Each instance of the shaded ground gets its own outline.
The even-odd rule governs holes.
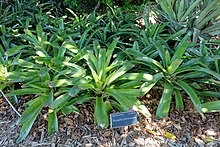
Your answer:
[[[95,146],[103,147],[114,146],[118,147],[121,146],[125,147],[140,146],[159,147],[176,146],[180,147],[191,146],[199,146],[216,147],[220,146],[220,117],[219,113],[215,113],[205,114],[207,120],[202,120],[199,114],[194,111],[191,102],[188,100],[184,101],[188,108],[183,113],[176,110],[172,110],[172,105],[170,116],[163,119],[157,119],[153,116],[150,118],[143,118],[139,113],[139,123],[136,125],[128,127],[123,131],[119,129],[106,129],[102,130],[93,125],[93,109],[91,104],[80,105],[78,106],[82,113],[81,115],[73,114],[66,116],[59,114],[59,133],[48,137],[47,130],[46,111],[42,110],[42,112],[35,122],[34,126],[25,141],[17,145],[15,141],[19,134],[19,131],[21,127],[16,125],[18,117],[12,110],[2,97],[0,99],[0,146],[49,146],[53,147],[58,146],[63,147],[75,146],[73,147],[82,146],[88,146],[86,147]],[[152,95],[148,95],[143,101],[148,107],[152,113],[154,114],[158,101],[152,98]],[[16,108],[20,111],[24,110],[21,108]]]

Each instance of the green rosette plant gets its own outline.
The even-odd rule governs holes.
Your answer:
[[[156,117],[163,117],[167,116],[170,108],[170,104],[174,94],[176,104],[176,108],[183,110],[184,106],[183,98],[181,92],[181,91],[185,91],[189,96],[194,105],[198,112],[202,113],[207,112],[219,111],[219,101],[212,102],[202,103],[200,98],[195,87],[203,77],[205,79],[209,78],[219,81],[220,79],[220,74],[212,70],[208,66],[204,66],[199,60],[195,58],[195,59],[191,58],[189,61],[187,58],[187,50],[190,44],[189,42],[182,40],[176,47],[174,51],[166,45],[162,45],[159,41],[155,42],[154,44],[159,54],[158,55],[159,57],[152,56],[143,54],[139,49],[138,51],[138,47],[137,41],[132,48],[127,50],[127,53],[133,56],[135,60],[134,63],[148,67],[147,70],[149,73],[154,74],[157,78],[160,73],[159,79],[158,77],[156,81],[150,82],[146,82],[141,86],[140,90],[143,94],[143,95],[147,93],[151,88],[158,86],[163,88],[162,96],[156,112]],[[211,103],[215,103],[215,106],[211,106]],[[145,69],[141,66],[141,70]]]
[[[79,86],[82,90],[79,96],[70,101],[69,104],[78,103],[82,103],[93,100],[95,101],[95,107],[94,122],[99,126],[103,128],[108,126],[109,122],[108,113],[114,108],[120,111],[127,111],[130,109],[134,109],[140,112],[145,116],[150,116],[150,114],[146,107],[143,105],[141,103],[137,98],[139,95],[139,90],[134,88],[140,86],[141,80],[145,78],[143,74],[135,73],[130,73],[131,69],[135,66],[133,64],[126,60],[124,55],[119,53],[120,52],[115,53],[117,43],[119,39],[115,38],[111,44],[109,44],[107,49],[101,47],[97,40],[93,42],[93,50],[87,50],[84,58],[86,65],[88,69],[86,73],[85,78],[79,81]],[[146,75],[152,77],[150,74]]]
[[[205,39],[210,40],[211,36],[219,35],[220,27],[219,18],[220,12],[219,7],[220,5],[219,0],[206,1],[198,0],[187,1],[183,0],[156,0],[157,4],[158,4],[156,9],[154,9],[157,15],[159,22],[169,22],[168,26],[170,31],[174,36],[172,37],[179,37],[179,34],[185,34],[189,32],[189,31],[192,32],[192,41],[196,43],[199,38],[203,40]]]
[[[19,45],[15,47],[10,48],[6,51],[6,55],[10,57],[19,54],[21,54],[20,58],[15,58],[11,64],[21,67],[19,71],[13,71],[5,73],[4,75],[8,81],[15,83],[22,83],[21,89],[12,90],[7,96],[26,95],[34,95],[34,98],[28,101],[26,104],[28,106],[22,114],[17,123],[22,126],[17,142],[21,142],[28,134],[32,127],[38,115],[42,109],[48,109],[48,133],[57,132],[58,130],[58,125],[57,112],[61,110],[64,114],[68,114],[72,112],[79,113],[79,110],[73,105],[66,105],[69,100],[73,97],[77,95],[80,90],[76,83],[84,76],[86,70],[81,67],[75,63],[83,58],[75,55],[77,51],[78,53],[78,49],[74,42],[70,40],[64,41],[60,46],[60,38],[52,34],[48,39],[48,34],[45,33],[40,25],[37,24],[36,31],[25,29],[25,34],[21,34],[20,37],[29,45]]]

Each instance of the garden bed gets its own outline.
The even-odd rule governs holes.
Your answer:
[[[199,146],[216,147],[220,145],[220,118],[219,113],[215,113],[205,114],[206,119],[202,120],[200,115],[194,109],[190,101],[186,100],[186,104],[190,106],[187,110],[180,112],[171,109],[170,116],[162,119],[157,119],[153,116],[149,118],[143,118],[141,114],[138,115],[139,121],[137,125],[126,127],[124,131],[117,129],[101,129],[94,125],[93,118],[94,111],[91,104],[80,105],[79,108],[81,112],[81,115],[76,114],[66,115],[58,114],[59,124],[59,133],[48,136],[47,131],[47,122],[45,113],[42,111],[35,123],[30,133],[26,139],[19,144],[14,143],[19,134],[20,126],[15,125],[18,118],[16,114],[5,101],[2,97],[0,100],[0,130],[0,142],[1,146],[49,146],[53,147],[58,146],[88,146],[86,147],[93,146],[107,147],[114,146],[148,146],[150,147],[155,146],[162,147],[170,146],[168,147],[179,146]],[[148,99],[147,103],[145,99],[143,102],[148,106],[152,106],[151,112],[154,115],[157,101]],[[16,107],[21,111],[22,111],[22,108]],[[170,135],[165,133],[167,132],[171,133]]]

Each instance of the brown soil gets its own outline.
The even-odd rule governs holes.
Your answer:
[[[194,110],[191,102],[188,99],[184,101],[188,108],[182,112],[175,110],[171,107],[170,116],[162,119],[156,119],[153,114],[151,118],[145,118],[139,113],[139,124],[127,127],[123,130],[117,129],[100,129],[93,124],[93,115],[94,111],[91,104],[80,105],[78,106],[81,111],[81,115],[73,114],[66,116],[62,114],[59,115],[59,133],[54,135],[48,136],[47,131],[47,116],[44,111],[40,114],[27,138],[21,144],[16,144],[15,141],[19,134],[19,131],[21,127],[16,125],[18,117],[14,111],[9,106],[3,98],[0,98],[0,146],[53,146],[51,147],[60,146],[69,147],[85,146],[89,147],[92,146],[107,147],[111,146],[120,147],[118,146],[127,147],[137,146],[162,147],[166,147],[168,146],[173,147],[199,146],[216,147],[220,146],[220,117],[219,113],[215,113],[205,114],[206,119],[202,120],[201,116]],[[150,109],[150,111],[154,114],[158,101],[152,98],[152,94],[141,101]],[[21,108],[17,107],[20,112],[24,110]]]

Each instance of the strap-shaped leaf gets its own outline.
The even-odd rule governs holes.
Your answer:
[[[9,49],[6,51],[6,55],[11,56],[12,56],[20,52],[21,52],[21,50],[29,47],[33,47],[30,45],[19,45],[14,47],[13,47]]]
[[[54,100],[50,106],[50,108],[55,109],[56,109],[61,106],[62,106],[66,103],[71,99],[71,96],[68,95],[68,93],[64,94],[63,94],[59,96],[59,97]]]
[[[137,60],[144,61],[148,63],[154,64],[155,66],[159,67],[162,71],[166,73],[167,72],[165,68],[157,61],[151,58],[147,57],[140,57],[138,58],[137,59]]]
[[[100,49],[98,57],[97,72],[99,79],[102,80],[100,79],[105,79],[105,74],[106,76],[105,71],[106,66],[109,66],[107,65],[106,64],[106,58],[107,58],[106,54],[106,50],[104,49]]]
[[[167,116],[170,108],[170,104],[172,97],[173,90],[173,86],[170,84],[166,82],[165,81],[163,93],[161,98],[160,101],[160,102],[157,108],[156,115],[156,116],[160,118],[165,117]]]
[[[96,99],[95,110],[94,119],[95,121],[98,125],[99,126],[102,128],[107,127],[109,124],[108,117],[107,113],[105,109],[105,105],[102,97],[97,97]]]
[[[65,115],[67,115],[73,112],[79,114],[80,114],[80,110],[76,107],[72,105],[66,106],[65,104],[61,109],[62,113]]]
[[[201,103],[199,98],[193,88],[192,88],[186,83],[183,81],[179,80],[175,83],[182,88],[183,90],[184,88],[184,90],[190,97],[194,105],[199,112],[201,112]]]
[[[206,113],[211,112],[220,112],[220,100],[216,101],[203,103],[201,106],[202,108],[202,112]]]
[[[182,42],[184,43],[179,43],[177,47],[176,46],[176,50],[171,60],[171,62],[172,62],[177,59],[181,59],[184,54],[190,43],[186,42]]]
[[[207,68],[197,67],[199,68],[194,69],[198,71],[204,72],[213,76],[219,80],[220,82],[220,74],[208,68]]]
[[[49,109],[48,122],[48,132],[49,136],[50,134],[58,132],[58,120],[56,112],[52,109]]]
[[[190,15],[189,14],[195,9],[195,6],[196,8],[201,0],[196,0],[187,10],[184,14],[180,20],[180,22],[181,22],[185,21],[186,17]]]
[[[181,92],[179,90],[175,89],[174,91],[175,97],[176,107],[175,108],[177,109],[184,110],[183,98]]]
[[[183,61],[182,59],[177,59],[173,61],[170,65],[170,67],[169,65],[167,69],[168,73],[169,74],[173,74],[179,67]]]
[[[157,42],[153,42],[156,48],[158,49],[160,57],[162,60],[164,67],[165,67],[169,66],[167,65],[167,61],[166,57],[169,57],[167,56],[166,55],[166,51],[159,41],[155,41]],[[168,60],[170,60],[169,58]]]
[[[168,15],[168,16],[174,20],[176,19],[176,17],[175,13],[172,8],[172,6],[170,2],[166,0],[156,0],[156,2],[160,4],[160,5],[164,12],[165,11]]]
[[[110,63],[110,61],[112,57],[114,49],[115,49],[118,42],[119,38],[115,38],[111,44],[109,46],[106,53],[106,57],[107,59],[105,64],[106,68]]]
[[[16,143],[19,143],[26,138],[26,137],[30,131],[32,127],[35,120],[43,106],[41,105],[37,105],[39,106],[34,108],[36,109],[33,111],[32,110],[32,114],[31,117],[28,117],[28,120],[23,123],[19,136],[16,141]],[[30,107],[32,107],[31,105]]]
[[[200,91],[202,92],[198,92],[198,95],[210,97],[220,98],[220,92],[208,91]]]
[[[22,114],[22,115],[18,120],[18,124],[22,125],[26,123],[28,121],[37,113],[42,109],[43,105],[41,100],[39,99],[38,99],[34,102],[36,103],[33,103],[30,105],[29,106]]]
[[[126,111],[130,109],[132,106],[133,105],[130,100],[127,96],[126,94],[126,96],[124,95],[119,94],[117,91],[118,90],[108,88],[107,90],[106,88],[106,92],[118,101],[123,108],[123,110],[127,110]]]
[[[28,134],[31,129],[34,122],[37,116],[43,107],[43,106],[42,102],[40,98],[36,98],[36,101],[30,105],[29,106],[23,113],[21,117],[19,118],[18,123],[18,124],[22,125],[22,126],[18,139],[15,141],[18,143],[22,141]]]
[[[134,67],[134,65],[130,63],[127,63],[125,64],[120,68],[116,71],[115,71],[108,76],[104,85],[104,87],[109,85],[118,78],[124,74],[133,67]]]
[[[180,19],[181,19],[183,15],[185,10],[184,9],[186,5],[185,4],[185,0],[180,0],[180,3],[177,3],[180,5],[177,5],[178,9],[176,10],[178,10],[177,15],[177,20],[180,21]],[[178,2],[179,2],[179,1],[178,0]]]
[[[77,95],[78,94],[80,90],[80,86],[78,86],[77,84],[73,86],[69,91],[69,96],[73,97]]]
[[[64,86],[62,87],[67,86],[73,85],[80,79],[77,78],[73,78],[75,79],[61,79],[53,81],[51,81],[48,85],[50,88],[55,87],[59,87]]]
[[[219,0],[214,0],[212,1],[206,6],[204,10],[202,10],[202,11],[198,18],[195,20],[194,25],[196,26],[202,22],[204,18],[206,18],[209,13],[213,10],[213,7],[214,9],[216,4],[219,5],[216,3],[219,3]],[[215,10],[218,11],[219,11],[219,9]]]
[[[9,94],[6,95],[20,95],[35,94],[39,94],[43,92],[42,90],[33,88],[25,88],[23,89],[19,89],[11,91]]]

